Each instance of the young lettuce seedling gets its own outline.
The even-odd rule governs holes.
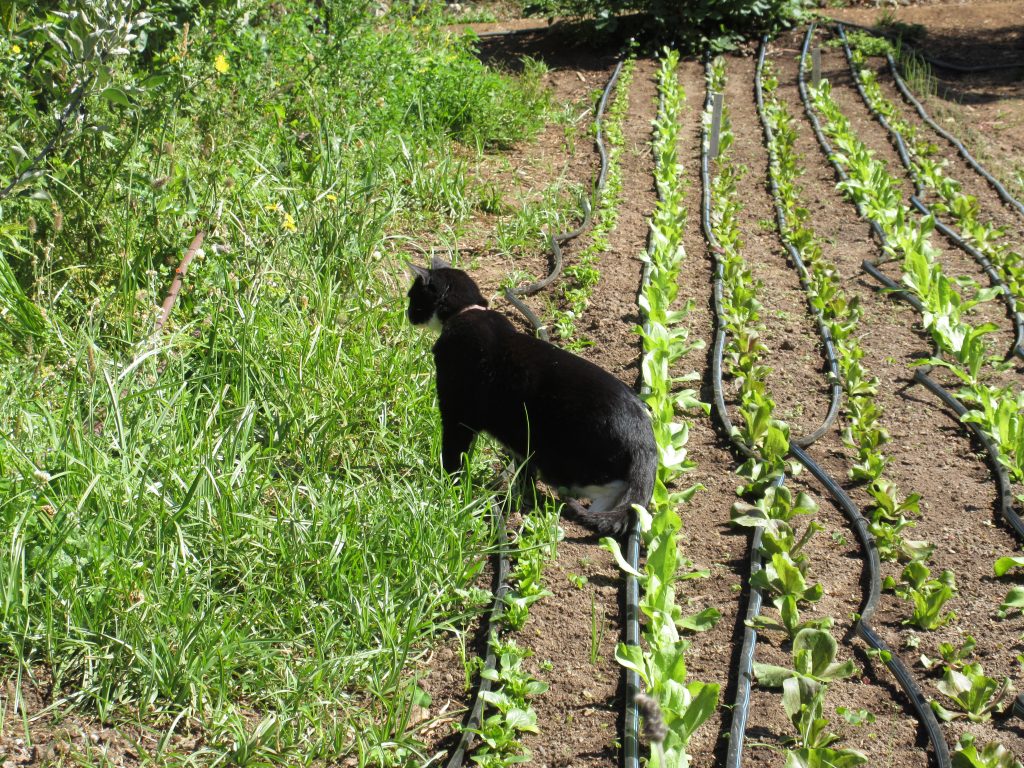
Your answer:
[[[930,571],[921,561],[912,561],[904,568],[899,584],[891,577],[887,577],[883,583],[883,588],[892,590],[903,599],[912,601],[914,605],[912,616],[902,623],[913,625],[922,630],[934,630],[944,625],[956,617],[954,612],[942,613],[943,607],[956,592],[954,576],[951,571],[944,570],[938,579],[929,579]]]
[[[949,721],[964,715],[972,722],[984,722],[990,719],[993,712],[1001,712],[1009,705],[1011,683],[1008,677],[1001,682],[985,675],[980,664],[965,665],[962,672],[947,668],[941,681],[937,686],[938,690],[952,701],[961,712],[950,711],[933,699],[931,705],[937,716],[944,721]]]
[[[968,733],[964,733],[960,738],[956,750],[952,756],[952,768],[1024,768],[1023,764],[1012,755],[1007,749],[997,742],[991,742],[979,751],[975,744],[975,737]]]
[[[769,687],[783,687],[784,682],[792,678],[805,678],[815,683],[827,683],[833,680],[847,678],[860,671],[852,659],[841,663],[835,661],[838,647],[830,632],[822,629],[807,628],[799,631],[793,641],[792,652],[794,665],[792,669],[768,664],[754,663],[753,670],[759,684]],[[809,688],[809,695],[815,692]]]
[[[973,653],[977,644],[975,638],[967,636],[963,644],[958,647],[948,643],[940,643],[938,647],[940,659],[932,659],[922,654],[920,658],[921,663],[926,669],[930,670],[942,663],[949,669],[958,670],[962,668]]]

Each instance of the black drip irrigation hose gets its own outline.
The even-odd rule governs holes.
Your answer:
[[[810,23],[799,58],[798,75],[798,86],[805,113],[819,144],[841,181],[848,181],[849,177],[842,165],[838,162],[831,144],[826,136],[814,111],[807,88],[805,73],[805,62],[816,23]],[[881,272],[876,262],[866,259],[862,263],[862,269],[883,285],[896,297],[910,304],[919,312],[924,313],[924,306],[920,300],[905,288]],[[868,216],[861,202],[853,201],[857,212],[869,225],[880,246],[883,248],[889,242],[879,224]]]
[[[842,44],[855,86],[865,106],[894,141],[901,161],[913,181],[915,192],[910,198],[911,203],[924,217],[931,217],[937,230],[957,247],[972,257],[985,272],[991,285],[1000,291],[1007,313],[1014,327],[1014,340],[1004,359],[1008,360],[1014,356],[1024,357],[1024,321],[1012,292],[987,258],[963,239],[956,231],[941,221],[921,199],[923,189],[919,175],[910,157],[902,134],[889,123],[885,116],[872,106],[857,72],[843,24],[836,24],[836,30]]]
[[[867,567],[869,582],[868,596],[853,631],[870,646],[883,653],[881,657],[895,677],[917,713],[935,753],[939,768],[949,768],[951,764],[949,751],[934,713],[921,691],[900,659],[892,653],[870,625],[870,621],[876,609],[880,591],[880,560],[874,540],[869,531],[867,521],[843,489],[815,462],[797,446],[791,446],[791,454],[805,466],[828,491],[851,523],[867,556]],[[799,60],[798,83],[802,100],[819,142],[841,178],[846,178],[845,172],[837,161],[812,108],[805,81],[805,62],[816,25],[812,23],[808,28]],[[919,300],[877,270],[870,261],[864,260],[863,268],[891,288],[896,295],[912,304],[919,309],[923,309]],[[872,222],[873,227],[883,246],[887,240],[878,225]],[[858,204],[858,213],[864,213]]]
[[[1018,539],[1024,542],[1024,522],[1014,509],[1012,489],[1006,468],[999,460],[999,450],[990,437],[975,422],[962,422],[962,417],[968,413],[968,409],[953,395],[941,385],[929,376],[932,366],[922,366],[915,371],[914,381],[924,386],[937,397],[961,419],[961,423],[965,424],[979,443],[983,444],[989,459],[989,464],[996,479],[999,495],[999,513]]]
[[[494,600],[488,620],[486,635],[487,648],[483,671],[494,672],[498,664],[492,641],[497,632],[504,610],[505,596],[509,588],[508,581],[510,566],[508,555],[508,542],[505,529],[506,515],[499,511],[494,522],[498,543],[498,549],[495,555],[495,571],[493,585]],[[450,757],[446,768],[461,768],[480,726],[484,705],[484,697],[491,687],[491,681],[481,673],[478,686],[473,703],[463,722],[460,740]]]
[[[738,439],[725,403],[722,382],[722,360],[726,333],[723,321],[722,300],[724,269],[720,256],[724,252],[713,232],[710,219],[711,193],[709,162],[709,140],[706,123],[702,119],[701,140],[701,182],[702,188],[701,217],[703,233],[713,255],[714,264],[713,283],[713,300],[716,329],[712,357],[712,381],[715,411],[720,426],[738,452],[746,458],[755,458],[755,453]],[[740,768],[753,679],[752,665],[757,641],[757,631],[746,621],[737,675],[737,691],[732,710],[732,717],[726,763],[727,768]],[[761,590],[751,585],[745,620],[751,623],[759,614],[763,600]],[[749,560],[751,575],[762,568],[760,550],[753,541],[760,538],[761,530],[756,527],[750,549]],[[713,96],[710,86],[711,56],[705,56],[705,90],[704,113],[710,112]],[[778,480],[784,480],[784,474]]]
[[[712,381],[715,403],[715,410],[720,426],[738,452],[746,458],[756,458],[756,454],[737,437],[725,403],[722,376],[722,361],[726,334],[723,321],[722,304],[724,269],[720,256],[723,250],[712,230],[710,217],[711,195],[707,127],[702,120],[701,143],[701,178],[702,188],[701,217],[704,236],[714,257],[713,293],[716,333],[712,358]],[[737,674],[737,691],[732,710],[729,745],[726,760],[726,768],[740,768],[747,724],[753,678],[753,663],[757,640],[757,631],[751,624],[759,616],[763,601],[763,593],[758,587],[750,586],[745,621],[745,626]],[[764,529],[756,527],[751,540],[749,554],[750,576],[762,570],[761,543]],[[806,438],[809,444],[826,432],[836,414],[831,414],[820,428]],[[709,112],[712,101],[712,90],[706,86],[704,111]],[[705,83],[710,81],[710,56],[705,56]],[[785,483],[785,474],[781,474],[772,484],[778,488]],[[835,382],[839,382],[837,364]],[[826,342],[831,347],[831,339]]]
[[[623,724],[623,768],[639,768],[639,708],[635,699],[641,691],[640,675],[632,669],[625,669],[625,694]],[[625,583],[625,645],[640,646],[639,615],[639,584],[636,577],[627,572]],[[641,535],[638,517],[634,510],[631,517],[626,549],[626,560],[631,568],[638,571]],[[646,247],[648,258],[643,268],[638,298],[644,294],[649,285],[655,247],[653,233],[649,228]],[[649,316],[641,309],[643,333],[649,336],[651,329]],[[663,114],[665,101],[663,91],[659,96],[657,115]],[[642,382],[640,388],[642,397],[650,392],[648,385]]]
[[[540,338],[548,340],[547,329],[537,315],[519,297],[532,295],[546,288],[559,277],[562,269],[563,257],[561,248],[562,244],[581,235],[591,227],[593,222],[593,209],[598,205],[606,180],[609,161],[603,138],[603,118],[608,98],[617,81],[624,63],[621,59],[616,65],[604,89],[598,105],[595,119],[596,131],[595,142],[600,158],[600,168],[598,177],[591,191],[590,197],[582,199],[583,219],[579,226],[572,230],[555,234],[548,233],[549,246],[552,254],[552,269],[547,276],[529,285],[513,288],[506,288],[504,297],[527,318]]]
[[[560,274],[562,266],[561,244],[582,234],[592,226],[593,207],[597,205],[606,182],[609,161],[603,138],[603,117],[609,96],[616,84],[624,62],[619,60],[603,92],[597,108],[595,141],[600,157],[600,170],[590,198],[582,201],[584,216],[580,225],[573,230],[557,234],[549,234],[549,243],[553,257],[553,268],[548,276],[528,286],[505,289],[506,299],[523,313],[542,339],[548,340],[548,335],[542,321],[519,297],[536,293],[550,285]],[[639,709],[634,697],[641,692],[641,681],[637,672],[625,668],[624,673],[626,693],[623,712],[623,768],[639,768]],[[639,585],[635,576],[627,572],[625,579],[625,644],[638,646],[640,641],[639,618]],[[626,546],[626,560],[631,568],[638,571],[640,546],[639,518],[633,511]],[[479,695],[473,709],[478,723],[482,702]],[[649,282],[649,265],[643,272],[641,292]],[[457,763],[454,756],[446,768],[459,768],[462,763],[462,756]],[[464,757],[466,738],[465,730],[458,749]],[[489,649],[487,662],[493,666],[493,654]],[[644,318],[644,329],[649,332],[649,322]],[[648,251],[654,248],[649,238]]]
[[[948,747],[942,735],[938,721],[928,701],[899,657],[888,648],[885,642],[869,624],[876,610],[881,590],[880,559],[874,539],[869,531],[867,521],[854,503],[833,478],[798,446],[790,445],[791,453],[826,489],[840,508],[853,528],[862,548],[867,555],[866,570],[868,581],[868,591],[859,618],[851,630],[872,648],[880,652],[880,657],[895,677],[910,701],[926,731],[933,748],[939,768],[950,768],[951,762]]]
[[[1024,205],[1007,191],[1005,187],[973,157],[962,142],[943,128],[932,118],[923,105],[914,95],[899,72],[899,68],[891,53],[887,53],[886,58],[895,83],[903,98],[914,107],[920,117],[930,128],[953,146],[968,165],[986,180],[1004,203],[1013,208],[1020,214],[1024,216]]]
[[[821,425],[810,434],[793,440],[799,446],[808,447],[828,431],[838,415],[842,393],[842,388],[838,362],[833,341],[822,311],[813,302],[808,270],[798,250],[783,234],[787,229],[787,218],[780,201],[780,194],[773,169],[777,164],[773,133],[764,112],[763,90],[761,81],[768,37],[764,35],[760,44],[755,76],[755,96],[756,106],[763,129],[769,156],[769,168],[768,179],[774,205],[780,237],[797,271],[800,282],[806,297],[808,309],[814,317],[823,345],[824,354],[832,384],[829,410]]]
[[[932,66],[961,74],[968,74],[981,73],[995,70],[1014,69],[1024,68],[1024,62],[998,62],[982,65],[966,65],[948,61],[921,52],[918,48],[907,43],[899,33],[889,31],[837,19],[829,18],[832,23],[840,24],[892,40],[898,40],[901,47]]]

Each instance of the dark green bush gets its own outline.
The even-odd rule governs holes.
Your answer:
[[[527,12],[551,16],[560,15],[596,18],[602,26],[613,26],[618,16],[628,13],[640,13],[644,17],[646,30],[657,40],[695,48],[708,45],[718,49],[727,47],[739,39],[753,35],[776,30],[791,24],[800,17],[809,4],[807,0],[526,0],[524,8]]]

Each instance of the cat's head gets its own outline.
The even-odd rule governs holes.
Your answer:
[[[435,256],[430,268],[425,268],[410,263],[410,270],[415,279],[408,292],[409,304],[406,314],[413,325],[424,325],[439,332],[444,322],[464,308],[475,305],[487,308],[488,303],[473,280],[466,272],[455,268]]]

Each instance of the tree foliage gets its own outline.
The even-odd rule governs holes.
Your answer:
[[[596,18],[601,26],[610,27],[615,25],[620,15],[639,12],[645,19],[645,26],[653,37],[687,47],[699,47],[710,45],[717,50],[730,47],[738,40],[750,35],[773,31],[791,24],[800,17],[808,4],[807,0],[527,0],[525,10],[530,13]]]

